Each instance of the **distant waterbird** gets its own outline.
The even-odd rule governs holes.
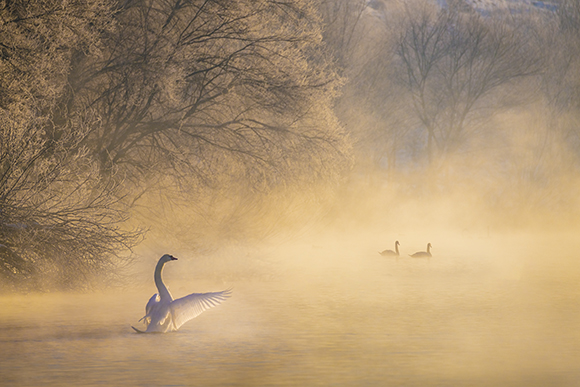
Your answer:
[[[427,246],[427,251],[423,251],[417,252],[413,254],[410,254],[411,257],[416,258],[428,258],[432,257],[432,255],[430,251],[431,247],[432,247],[430,243],[428,243]]]
[[[137,333],[164,333],[177,330],[186,322],[196,317],[206,310],[219,304],[231,296],[231,289],[217,292],[201,293],[193,293],[184,297],[174,300],[169,290],[164,283],[162,277],[162,271],[165,263],[178,259],[166,253],[159,260],[156,266],[154,274],[154,279],[158,292],[151,297],[146,306],[146,315],[138,321],[144,321],[146,328],[144,331],[131,326]]]
[[[391,250],[385,250],[381,252],[379,252],[380,255],[385,256],[398,257],[400,256],[399,249],[399,245],[400,245],[399,241],[396,241],[395,244],[395,251]]]

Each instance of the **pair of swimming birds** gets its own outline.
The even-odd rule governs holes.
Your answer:
[[[154,279],[158,292],[151,297],[146,306],[146,314],[140,321],[144,321],[146,329],[142,330],[132,327],[137,333],[164,333],[177,330],[186,322],[196,317],[203,312],[208,309],[216,306],[231,296],[231,289],[217,292],[201,293],[194,293],[178,299],[174,299],[162,279],[162,271],[165,263],[176,260],[172,255],[164,254],[159,260],[156,266],[154,274]]]
[[[431,251],[430,251],[432,246],[429,242],[427,245],[427,251],[421,251],[408,255],[414,258],[428,258],[432,257]],[[395,251],[391,250],[385,250],[381,252],[378,253],[382,255],[383,256],[389,256],[398,257],[400,256],[399,249],[400,244],[398,240],[395,243]]]

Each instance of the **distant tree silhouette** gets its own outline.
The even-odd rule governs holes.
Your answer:
[[[490,117],[489,112],[500,107],[492,101],[506,101],[492,94],[506,86],[513,87],[515,80],[537,74],[541,67],[535,50],[529,51],[532,36],[527,36],[517,23],[508,23],[508,19],[486,19],[473,12],[458,12],[454,9],[433,10],[424,8],[408,8],[402,31],[397,39],[396,52],[398,71],[397,80],[403,83],[410,93],[413,113],[427,133],[427,153],[430,161],[437,155],[451,154],[469,139],[469,130],[477,127],[477,123]]]

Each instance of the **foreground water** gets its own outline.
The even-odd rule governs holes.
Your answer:
[[[138,335],[129,328],[140,318],[153,287],[116,293],[71,295],[67,294],[7,295],[0,297],[0,384],[19,386],[129,386],[214,386],[235,385],[254,386],[305,385],[448,386],[580,386],[580,268],[575,246],[553,250],[544,240],[531,247],[515,241],[490,250],[451,249],[433,241],[435,257],[429,260],[391,259],[380,257],[373,246],[362,248],[351,245],[330,249],[323,246],[306,246],[300,251],[280,251],[272,263],[277,274],[267,279],[215,282],[185,281],[175,267],[166,267],[165,278],[176,297],[195,291],[211,291],[234,286],[234,297],[170,334]]]

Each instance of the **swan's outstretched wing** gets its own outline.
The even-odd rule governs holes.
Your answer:
[[[184,297],[174,300],[170,305],[170,309],[174,325],[174,329],[178,329],[186,322],[196,317],[204,311],[217,305],[231,296],[231,289],[224,290],[226,291],[203,293],[194,293]]]

